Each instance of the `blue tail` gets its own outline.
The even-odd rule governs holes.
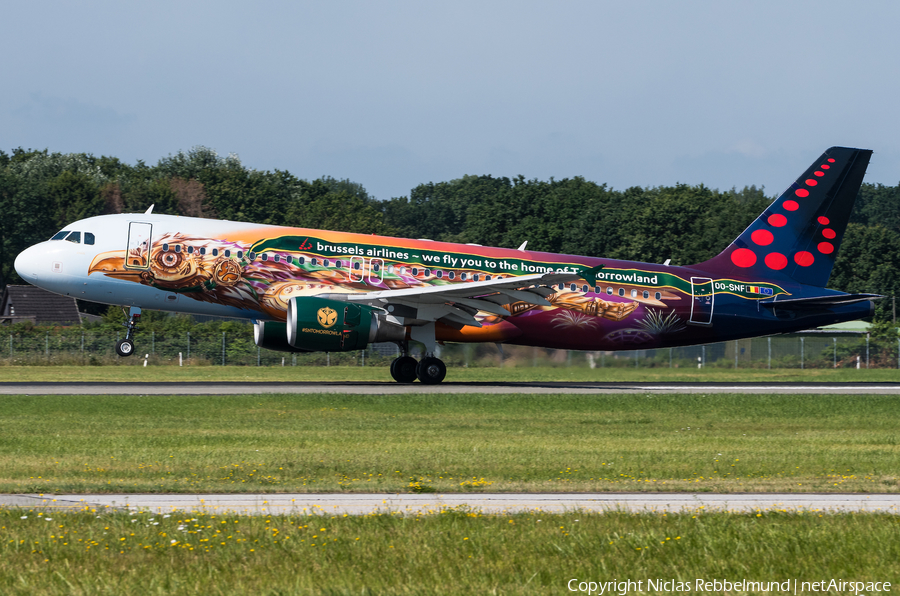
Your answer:
[[[776,281],[790,279],[803,284],[824,288],[828,282],[852,209],[866,170],[872,151],[832,146],[817,160],[736,239],[718,256],[695,267],[727,277],[748,275]]]

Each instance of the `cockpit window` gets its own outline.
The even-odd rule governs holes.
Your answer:
[[[72,242],[75,243],[80,243],[81,241],[81,232],[72,232],[66,237],[66,241]]]
[[[84,235],[84,244],[89,245],[94,245],[95,241],[95,235],[92,233],[86,232]]]
[[[66,230],[64,230],[55,234],[51,239],[52,240],[61,240],[65,238],[70,232]]]

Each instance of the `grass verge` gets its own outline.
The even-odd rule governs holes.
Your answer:
[[[315,395],[169,396],[9,396],[0,397],[0,493],[173,492],[336,492],[583,491],[694,491],[897,492],[900,488],[900,434],[896,422],[900,396],[886,395],[437,395]]]
[[[589,514],[582,512],[488,516],[457,510],[418,516],[374,515],[355,517],[300,516],[250,517],[224,515],[78,512],[43,514],[25,510],[0,510],[0,592],[6,595],[232,594],[569,594],[569,581],[641,581],[644,592],[670,592],[674,589],[650,589],[648,582],[683,581],[695,592],[698,579],[763,582],[812,582],[833,580],[894,583],[900,575],[900,517],[880,514],[821,514],[816,512],[729,514]]]
[[[703,383],[752,382],[900,382],[900,370],[890,369],[751,369],[707,368],[703,369],[637,368],[611,368],[559,367],[479,368],[449,368],[446,382],[680,382]],[[278,367],[204,366],[68,366],[0,366],[0,382],[199,382],[208,381],[231,382],[346,382],[351,381],[374,382],[392,382],[387,366]]]

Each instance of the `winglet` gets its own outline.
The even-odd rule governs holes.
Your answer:
[[[151,214],[155,204],[151,204],[151,205],[144,214]]]
[[[596,275],[605,267],[603,264],[590,268],[582,269],[580,273],[583,279],[588,282],[591,286],[596,286]]]
[[[520,246],[519,246],[517,250],[521,251],[525,251],[526,246],[528,242],[526,239]]]

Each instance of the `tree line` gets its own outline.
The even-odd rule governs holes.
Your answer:
[[[515,247],[527,240],[533,250],[643,261],[686,265],[710,259],[727,246],[774,198],[755,186],[722,191],[699,184],[617,189],[579,177],[547,180],[468,175],[456,180],[419,184],[405,197],[377,200],[360,183],[324,177],[309,181],[282,170],[263,171],[246,168],[235,155],[223,157],[205,146],[165,157],[152,166],[140,161],[131,166],[114,157],[18,149],[0,155],[0,284],[21,283],[13,268],[15,256],[24,248],[47,238],[73,221],[100,214],[144,211],[151,205],[159,213],[478,244]],[[893,296],[900,294],[900,187],[866,183],[861,189],[829,286],[846,292],[869,292]],[[876,320],[891,319],[891,299],[878,302]]]

